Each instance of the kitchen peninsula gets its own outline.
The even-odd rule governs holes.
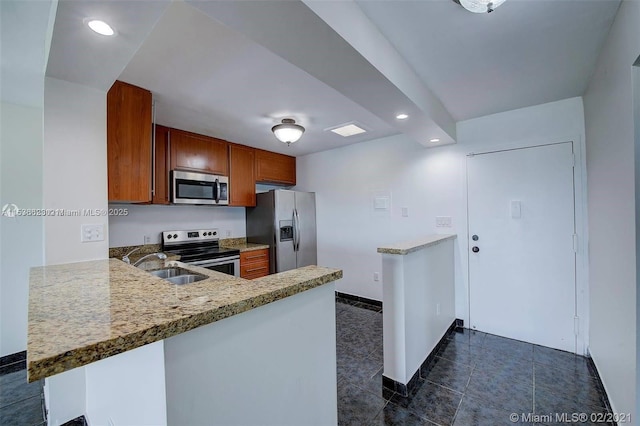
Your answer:
[[[335,424],[337,420],[336,406],[334,281],[342,277],[342,270],[311,266],[272,275],[250,281],[174,261],[159,262],[161,267],[183,267],[208,278],[186,285],[175,285],[116,259],[32,268],[30,280],[28,345],[27,354],[29,382],[67,372],[86,369],[86,414],[95,424]]]
[[[408,395],[417,385],[421,368],[427,366],[439,343],[455,324],[455,306],[454,243],[457,235],[431,235],[418,239],[379,247],[377,252],[382,254],[383,298],[384,309],[383,313],[384,361],[383,386],[393,390],[404,396]],[[413,336],[409,340],[406,336]]]

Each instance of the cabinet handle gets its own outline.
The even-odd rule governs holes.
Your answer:
[[[267,267],[265,266],[263,267],[256,268],[250,269],[249,268],[246,272],[248,273],[257,271],[267,269]]]
[[[167,179],[166,196],[167,202],[170,203],[171,199],[171,193],[173,192],[173,188],[171,186],[171,172],[170,168],[171,164],[171,130],[167,130],[166,165],[166,173]]]
[[[247,260],[251,259],[255,259],[263,257],[266,257],[266,254],[262,254],[258,255],[252,256],[247,256],[246,258]]]
[[[152,160],[151,171],[151,202],[153,202],[153,198],[155,195],[156,190],[155,185],[155,179],[156,175],[155,171],[156,153],[156,108],[155,99],[152,102],[152,119],[153,123],[152,134],[152,155],[151,162]]]

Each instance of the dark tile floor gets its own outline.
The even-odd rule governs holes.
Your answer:
[[[21,369],[3,368],[0,372],[0,425],[15,426],[25,426],[46,425],[44,413],[44,406],[43,385],[42,381],[27,383],[26,370],[22,364]]]
[[[555,413],[607,413],[604,394],[600,392],[597,380],[586,359],[569,353],[466,329],[452,333],[432,363],[421,374],[419,384],[409,397],[383,390],[381,382],[383,364],[381,308],[339,299],[336,304],[337,338],[338,416],[340,425],[486,425],[533,424],[556,425]],[[510,420],[511,413],[519,414],[515,423]],[[521,417],[530,413],[542,417]]]

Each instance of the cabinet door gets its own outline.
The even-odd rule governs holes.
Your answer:
[[[177,169],[203,172],[228,176],[228,142],[214,138],[206,136],[175,129],[170,129],[171,170]]]
[[[155,125],[155,163],[154,175],[155,183],[152,204],[170,204],[170,191],[169,176],[170,158],[168,150],[168,136],[169,128],[159,125]]]
[[[256,182],[290,185],[296,185],[296,158],[289,156],[272,152],[260,150],[256,150]]]
[[[235,144],[230,144],[229,149],[229,169],[230,201],[229,205],[234,206],[256,206],[256,197],[255,186],[256,184],[254,166],[255,161],[255,150],[252,148]]]
[[[152,123],[152,95],[150,91],[122,82],[116,81],[107,94],[107,154],[108,176],[108,201],[133,202],[151,202],[152,143],[151,139]]]

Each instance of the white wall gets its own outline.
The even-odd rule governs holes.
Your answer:
[[[29,267],[43,265],[43,218],[34,216],[17,216],[15,217],[0,217],[0,233],[1,237],[0,254],[1,285],[0,290],[0,357],[25,350],[27,343],[27,321],[29,278]],[[4,103],[0,105],[0,137],[3,141],[0,150],[0,206],[10,203],[16,204],[19,208],[30,209],[42,209],[42,108],[21,106]]]
[[[48,209],[107,209],[106,128],[106,92],[51,78],[45,78],[44,139],[44,207]],[[91,217],[47,216],[45,220],[45,258],[47,264],[65,263],[104,258],[108,257],[108,216]],[[81,243],[81,224],[104,224],[105,241]]]
[[[166,377],[167,417],[169,425],[296,425],[337,425],[335,286],[329,283],[172,337],[164,341]]]
[[[51,78],[46,78],[44,95],[44,158],[43,167],[44,189],[44,207],[48,209],[107,209],[106,130],[106,92]],[[45,220],[45,264],[56,264],[104,258],[108,257],[108,216],[93,217],[47,216]],[[60,424],[86,413],[85,368],[79,368],[46,379],[46,387],[52,424]],[[104,224],[105,241],[85,243],[80,242],[81,224],[99,224]]]
[[[167,425],[164,356],[164,339],[90,364],[85,367],[86,375],[86,411],[92,425],[116,425],[120,426],[129,425]]]
[[[399,135],[300,157],[297,161],[297,189],[317,192],[318,264],[343,269],[344,277],[336,286],[338,291],[381,300],[382,292],[381,282],[373,281],[373,273],[381,271],[381,256],[375,251],[379,246],[435,233],[453,233],[459,235],[455,242],[456,294],[456,317],[468,321],[468,312],[465,157],[468,152],[495,146],[508,146],[524,142],[553,142],[581,139],[584,134],[582,102],[580,97],[502,113],[457,123],[458,144],[437,148],[427,149]],[[391,197],[391,209],[387,212],[376,212],[373,208],[373,199],[377,194]],[[435,228],[435,216],[452,216],[452,228]],[[408,217],[401,217],[401,207],[408,207]]]
[[[246,236],[245,213],[245,207],[179,206],[149,205],[115,205],[110,206],[117,209],[127,209],[129,215],[123,216],[110,216],[109,221],[110,228],[109,233],[110,247],[117,247],[150,243],[161,243],[161,231],[215,228],[219,229],[220,238],[237,238]],[[145,242],[144,236],[150,237],[150,242]]]
[[[49,24],[50,17],[55,15],[55,4],[50,1],[29,2],[4,0],[0,4],[0,207],[12,202],[21,208],[43,208],[42,159],[43,142],[42,127],[44,72],[46,65],[47,44],[50,39]],[[0,357],[26,350],[27,334],[28,278],[30,267],[43,265],[43,219],[39,217],[0,217]]]
[[[589,253],[590,271],[590,297],[591,303],[590,352],[599,371],[615,412],[624,413],[631,412],[636,423],[635,389],[635,371],[636,331],[634,327],[636,316],[636,293],[634,191],[634,131],[632,97],[632,65],[640,54],[640,3],[635,1],[623,1],[602,52],[584,98],[585,109],[588,182],[590,249]]]

